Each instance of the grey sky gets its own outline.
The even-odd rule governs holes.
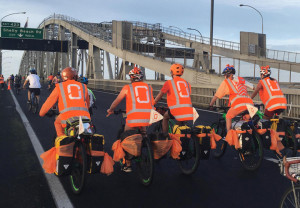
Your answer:
[[[93,22],[98,22],[116,20],[123,20],[138,21],[150,23],[161,23],[166,27],[172,25],[179,27],[184,30],[188,27],[196,28],[201,32],[203,36],[209,37],[210,25],[210,0],[153,0],[149,1],[137,0],[87,0],[83,1],[75,0],[70,1],[58,0],[0,0],[0,18],[10,13],[24,11],[28,13],[24,15],[13,15],[4,19],[4,21],[15,21],[20,22],[23,27],[28,16],[29,20],[29,27],[36,28],[45,18],[54,13],[67,15],[82,21]],[[214,31],[214,38],[223,39],[230,41],[239,42],[239,31],[261,32],[261,18],[256,11],[248,7],[239,7],[239,4],[247,4],[252,6],[259,10],[262,14],[264,19],[264,32],[267,37],[267,47],[269,48],[290,51],[300,51],[299,23],[300,15],[300,0],[215,0]],[[10,72],[16,73],[18,69],[21,56],[23,52],[9,51],[3,54],[4,60],[4,66]]]

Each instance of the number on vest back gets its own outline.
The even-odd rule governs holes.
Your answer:
[[[267,79],[267,83],[269,87],[270,90],[273,91],[280,91],[280,88],[277,82],[276,81],[272,82],[275,84],[275,88],[273,88],[271,82],[270,84],[270,79]]]
[[[135,93],[137,98],[137,102],[140,103],[149,103],[150,101],[150,99],[148,87],[144,86],[136,86],[135,89]],[[139,90],[141,94],[145,93],[142,91],[145,90],[146,92],[146,100],[141,100],[139,96]]]
[[[186,98],[190,96],[188,87],[186,82],[182,81],[177,81],[177,87],[179,92],[179,96],[183,98]],[[185,86],[182,86],[183,85]]]
[[[73,100],[74,99],[82,99],[81,90],[80,91],[80,86],[75,84],[69,84],[67,87],[69,99]],[[76,97],[72,95],[72,93],[75,94],[76,89],[77,91],[76,95],[77,94],[79,95]],[[74,87],[72,88],[73,90],[72,92],[71,87]]]

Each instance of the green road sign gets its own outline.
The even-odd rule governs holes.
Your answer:
[[[33,39],[43,39],[43,29],[24,28],[9,27],[1,27],[1,37],[6,38],[16,38]]]
[[[18,22],[1,22],[1,26],[4,27],[20,27],[20,23]]]

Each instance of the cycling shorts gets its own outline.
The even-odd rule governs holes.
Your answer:
[[[279,115],[286,109],[279,109],[272,111],[268,111],[266,108],[264,114],[266,117],[272,118],[274,115],[275,114]]]
[[[236,110],[232,108],[230,108],[227,113],[226,116],[227,119],[232,119],[236,117],[238,115],[245,111],[246,110]]]
[[[34,92],[35,95],[40,95],[40,88],[29,88],[30,93]]]
[[[49,80],[48,83],[50,86],[52,82],[52,80]]]

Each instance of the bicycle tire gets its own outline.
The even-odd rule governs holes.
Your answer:
[[[181,159],[178,160],[178,163],[179,167],[183,174],[188,175],[194,174],[199,165],[200,161],[200,151],[199,138],[195,136],[190,137],[192,138],[187,138],[189,141],[188,147],[189,147],[187,152],[185,153],[185,157]]]
[[[150,142],[148,138],[143,138],[143,142],[141,151],[141,155],[136,158],[137,170],[139,178],[141,182],[144,186],[148,186],[152,183],[153,179],[154,167],[154,161],[152,148]]]
[[[37,113],[38,107],[38,103],[37,98],[35,95],[32,101],[32,111],[34,114]]]
[[[213,157],[218,159],[222,157],[225,153],[227,146],[227,142],[224,140],[223,139],[226,135],[226,130],[225,126],[221,126],[220,123],[213,123],[211,126],[212,129],[215,129],[216,134],[220,135],[222,138],[221,140],[217,141],[216,142],[216,149],[211,149]]]
[[[71,163],[71,173],[69,176],[71,188],[73,193],[76,194],[80,194],[82,191],[84,187],[85,183],[85,178],[87,166],[87,161],[85,149],[82,143],[80,142],[75,142],[75,144],[73,150],[73,159]]]
[[[241,150],[239,150],[239,157],[242,164],[243,168],[247,169],[245,170],[253,171],[257,170],[260,166],[262,162],[263,158],[263,153],[264,153],[263,149],[263,145],[260,136],[255,131],[252,135],[252,146],[253,149],[247,154]],[[254,137],[255,140],[253,140]],[[256,155],[257,153],[257,157]]]
[[[295,194],[294,196],[293,188],[293,185],[286,190],[281,199],[279,208],[285,208],[300,207],[300,202],[299,204],[300,198],[300,186],[294,186],[295,192]],[[296,205],[296,201],[297,199],[297,207]],[[296,197],[296,199],[295,199],[295,195],[297,196]]]

